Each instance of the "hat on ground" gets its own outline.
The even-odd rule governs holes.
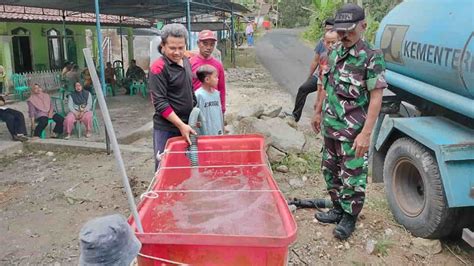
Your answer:
[[[141,247],[141,244],[134,234],[132,230],[123,216],[116,214],[103,217],[96,218],[86,223],[82,228],[79,235],[81,252],[79,261],[79,265],[84,266],[111,265],[130,265],[137,255]]]
[[[208,30],[202,30],[198,35],[198,40],[201,41],[208,40],[212,40],[217,41],[217,39],[212,31]]]
[[[336,13],[335,17],[333,30],[338,31],[349,31],[355,29],[357,23],[365,18],[364,10],[356,4],[349,3],[342,6]]]

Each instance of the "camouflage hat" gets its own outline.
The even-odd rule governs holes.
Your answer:
[[[354,29],[359,21],[361,21],[365,19],[364,9],[355,4],[349,3],[342,6],[337,12],[335,16],[334,26],[333,30],[338,31],[350,31]]]

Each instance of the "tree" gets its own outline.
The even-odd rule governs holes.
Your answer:
[[[314,11],[311,17],[311,22],[309,27],[304,34],[305,38],[312,41],[315,41],[323,35],[323,23],[326,18],[333,17],[337,9],[345,3],[352,2],[361,5],[362,2],[366,15],[366,21],[368,26],[365,35],[366,40],[372,43],[374,42],[376,32],[377,32],[380,22],[387,13],[403,0],[313,0],[313,7]]]
[[[284,27],[290,28],[303,26],[307,26],[310,21],[311,11],[310,6],[311,8],[311,0],[281,0],[279,3],[279,8],[281,24]]]
[[[312,41],[316,41],[317,39],[321,38],[324,31],[324,21],[329,18],[334,18],[335,13],[338,8],[342,5],[342,0],[313,0],[313,7],[314,11],[312,12],[310,25],[303,35],[305,39]]]

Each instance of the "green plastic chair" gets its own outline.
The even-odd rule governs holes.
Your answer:
[[[48,124],[46,128],[41,131],[43,132],[40,133],[40,138],[42,139],[46,139],[46,129],[48,127],[49,127],[50,135],[52,132],[52,125],[50,124],[54,123],[54,120],[51,118],[48,119]],[[35,122],[36,124],[38,123],[36,122]]]
[[[106,83],[106,87],[107,95],[110,95],[115,96],[115,90],[113,85],[108,83]]]
[[[121,86],[123,86],[124,80],[124,71],[122,62],[119,60],[115,60],[113,64],[113,69],[114,67],[115,73],[116,85]]]
[[[54,111],[58,114],[64,117],[66,116],[66,113],[64,96],[59,97],[57,96],[52,96],[49,98],[51,98],[53,105]]]
[[[27,97],[24,95],[27,94],[30,90],[30,88],[27,83],[27,80],[25,76],[21,74],[13,74],[12,77],[13,84],[15,92],[15,97],[20,100],[22,101],[26,100]]]
[[[143,97],[146,97],[147,93],[147,86],[145,82],[141,81],[133,81],[131,85],[130,86],[130,94],[131,96],[136,94],[140,91]]]

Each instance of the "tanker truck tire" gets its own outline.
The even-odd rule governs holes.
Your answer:
[[[443,186],[436,159],[432,152],[417,142],[409,138],[400,138],[392,144],[388,151],[385,159],[383,172],[385,188],[388,201],[391,210],[397,222],[401,224],[415,236],[426,238],[440,238],[450,235],[454,228],[457,214],[455,210],[449,209],[445,195]]]

